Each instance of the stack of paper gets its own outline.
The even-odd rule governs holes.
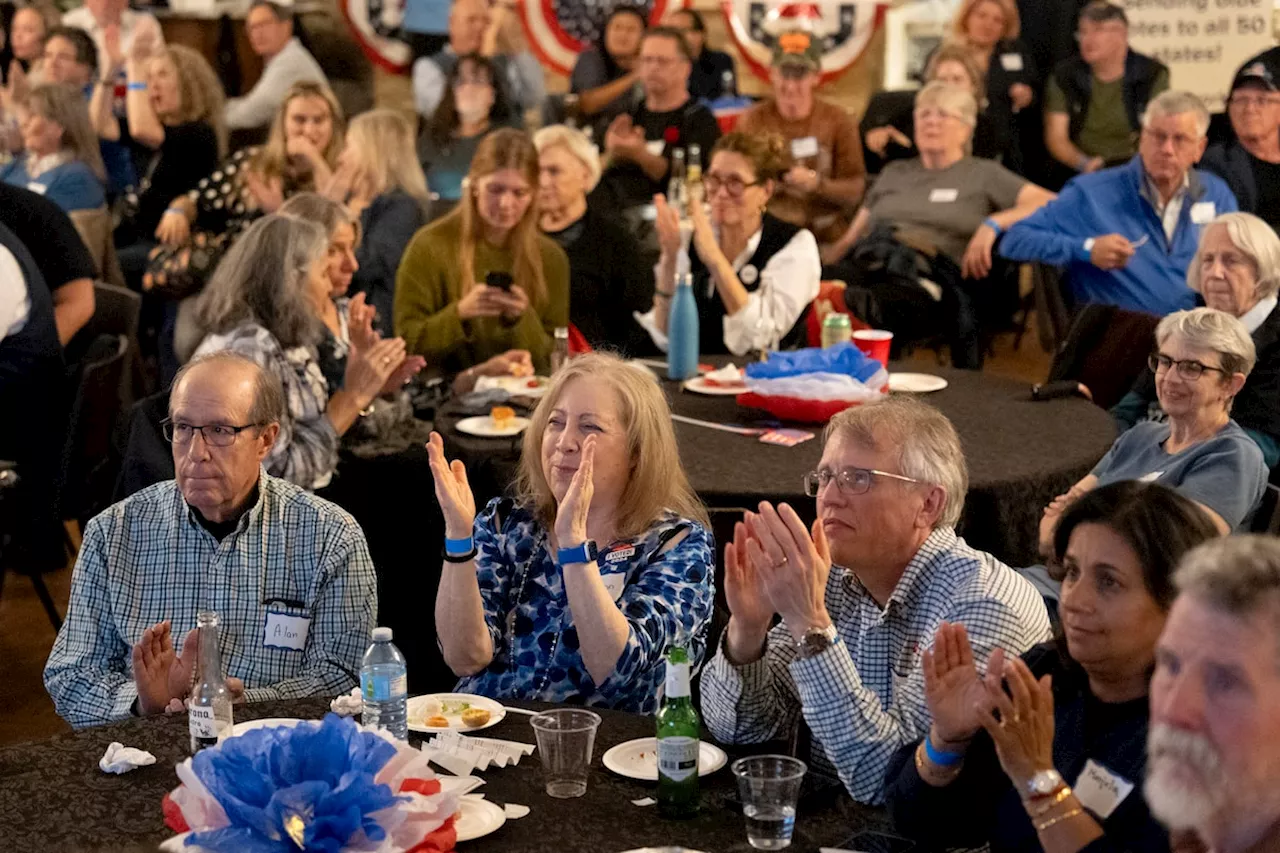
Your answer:
[[[464,736],[457,732],[445,731],[436,734],[422,746],[423,751],[429,754],[433,762],[457,775],[467,775],[476,770],[485,770],[491,766],[504,767],[517,764],[522,757],[533,753],[534,745],[506,740],[474,736]]]

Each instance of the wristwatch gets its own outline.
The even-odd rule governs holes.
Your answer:
[[[596,541],[588,539],[578,546],[570,548],[562,548],[557,551],[556,563],[561,566],[580,563],[585,564],[594,562],[599,554]]]
[[[1062,787],[1065,783],[1061,775],[1053,768],[1036,772],[1027,782],[1023,794],[1024,798],[1031,799],[1036,799],[1049,796],[1053,794]]]
[[[798,660],[816,656],[827,650],[837,639],[837,630],[834,624],[830,624],[824,628],[811,627],[804,633],[798,642],[796,650]]]

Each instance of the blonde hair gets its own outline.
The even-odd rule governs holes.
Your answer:
[[[925,69],[925,81],[930,82],[937,82],[934,77],[940,65],[945,62],[957,62],[963,66],[971,81],[973,94],[980,110],[986,107],[986,78],[968,48],[962,44],[952,41],[946,41],[930,57]]]
[[[64,150],[70,151],[75,160],[85,163],[100,181],[105,181],[106,175],[100,151],[98,138],[91,125],[86,102],[82,95],[71,88],[60,84],[44,84],[31,89],[23,102],[25,106],[47,120],[60,125],[63,129],[61,145]]]
[[[1201,264],[1205,237],[1212,227],[1221,226],[1225,228],[1234,246],[1253,261],[1257,269],[1257,277],[1255,283],[1255,298],[1261,300],[1276,295],[1280,288],[1280,238],[1266,222],[1253,214],[1242,212],[1232,212],[1218,216],[1202,229],[1200,241],[1196,253],[1187,270],[1187,286],[1194,291],[1201,294]]]
[[[174,117],[179,123],[202,122],[209,124],[215,133],[219,159],[226,155],[228,133],[224,117],[225,105],[222,83],[206,60],[196,50],[180,45],[167,44],[152,58],[168,58],[177,71],[181,103],[178,112]]]
[[[581,131],[561,124],[543,127],[534,133],[533,142],[539,154],[558,146],[564,147],[573,157],[581,162],[588,172],[586,191],[590,192],[597,185],[602,173],[602,168],[598,151]]]
[[[425,206],[429,197],[424,173],[416,154],[413,129],[403,116],[395,110],[381,108],[362,113],[353,119],[347,129],[347,146],[355,152],[373,184],[372,188],[374,196],[394,190],[402,190]]]
[[[986,2],[993,3],[999,7],[1005,19],[1005,28],[1001,36],[1001,40],[1012,40],[1018,38],[1020,33],[1020,18],[1016,4],[1013,0],[964,0],[951,22],[949,37],[963,44],[968,44],[967,21],[970,15],[979,4]]]
[[[926,106],[932,106],[958,113],[961,119],[972,129],[976,124],[978,106],[972,92],[940,81],[933,81],[925,85],[916,95],[914,109],[920,109]]]
[[[448,218],[456,218],[460,224],[459,254],[460,258],[460,298],[476,285],[474,261],[476,246],[481,225],[476,199],[478,181],[500,170],[509,169],[520,172],[533,192],[538,187],[539,171],[537,152],[528,135],[521,131],[509,128],[493,131],[482,140],[474,156],[466,179],[462,198]],[[516,283],[524,288],[535,308],[542,308],[549,299],[539,244],[541,237],[537,222],[537,205],[531,202],[522,218],[512,231],[510,243],[514,259],[513,275]]]
[[[779,134],[768,131],[731,131],[720,138],[713,147],[711,157],[720,152],[736,154],[749,161],[758,181],[780,181],[793,164],[788,142]]]
[[[558,504],[542,469],[542,443],[550,416],[569,384],[579,379],[612,389],[618,404],[618,423],[624,426],[631,465],[628,479],[618,504],[615,534],[621,538],[633,536],[646,530],[667,511],[710,527],[708,515],[692,488],[680,461],[670,410],[660,387],[651,377],[614,354],[597,352],[577,356],[556,373],[548,390],[533,413],[523,441],[516,491],[518,500],[548,529],[553,528]]]
[[[288,168],[289,158],[286,141],[286,117],[289,106],[295,100],[301,98],[317,98],[325,102],[330,112],[332,130],[330,142],[322,153],[326,163],[331,167],[335,165],[343,147],[345,122],[341,106],[327,84],[312,81],[300,81],[290,86],[273,120],[266,143],[260,148],[253,161],[252,167],[254,171],[267,178],[283,178]]]

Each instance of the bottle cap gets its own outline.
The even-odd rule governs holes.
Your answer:
[[[387,641],[391,641],[393,636],[392,629],[387,627],[375,627],[372,632],[372,638],[374,642]]]

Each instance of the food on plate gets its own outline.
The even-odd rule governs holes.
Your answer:
[[[434,715],[429,717],[425,721],[425,726],[433,728],[446,728],[450,727],[450,722],[447,717],[440,715]]]
[[[490,711],[485,709],[472,707],[462,712],[461,719],[464,725],[474,728],[482,726],[488,723],[491,716]]]
[[[514,409],[507,406],[496,406],[491,409],[490,416],[495,428],[502,429],[510,427],[516,416]]]
[[[434,697],[427,697],[422,702],[419,710],[422,717],[444,716],[444,711],[443,706],[440,700]]]
[[[471,702],[456,700],[443,701],[443,713],[448,716],[458,716],[471,707]]]

